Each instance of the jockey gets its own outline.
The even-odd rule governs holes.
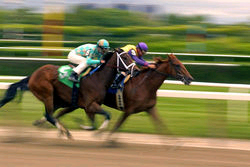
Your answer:
[[[78,79],[78,77],[83,70],[89,66],[98,64],[106,62],[103,60],[101,60],[104,54],[108,52],[109,47],[109,43],[108,41],[104,39],[100,39],[97,43],[98,44],[85,44],[78,47],[71,51],[68,56],[69,61],[75,64],[78,64],[78,66],[74,68],[69,78],[68,79],[74,82],[79,82]]]
[[[147,44],[143,42],[139,42],[135,47],[135,45],[131,45],[129,44],[123,47],[119,48],[122,52],[123,51],[127,52],[136,63],[137,64],[141,66],[148,67],[154,69],[157,67],[153,64],[150,64],[142,58],[147,53],[148,49],[148,48]],[[111,87],[114,88],[118,88],[119,86],[119,84],[126,75],[126,74],[123,73],[117,77],[115,81],[112,85]]]
[[[151,68],[155,68],[155,65],[154,64],[150,64],[143,59],[143,56],[147,53],[148,49],[148,48],[147,44],[143,42],[139,42],[136,46],[132,45],[127,45],[121,48],[120,49],[128,53],[136,63],[137,64],[141,66],[145,66]]]

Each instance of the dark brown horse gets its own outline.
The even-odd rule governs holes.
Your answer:
[[[171,53],[166,59],[157,58],[155,61],[156,69],[146,69],[142,70],[138,76],[130,79],[125,85],[123,95],[124,103],[124,107],[123,114],[116,124],[112,132],[115,132],[131,114],[139,113],[144,111],[151,115],[159,130],[165,127],[161,120],[159,118],[156,107],[157,99],[157,91],[163,83],[167,77],[172,77],[183,82],[187,85],[189,85],[193,79],[193,78],[182,63],[177,59],[178,58]],[[105,99],[104,104],[108,106],[113,108],[118,109],[116,102],[116,94],[107,93]],[[94,113],[86,112],[91,121],[93,126],[95,120]],[[58,113],[57,118],[67,113],[67,108]],[[89,129],[96,129],[94,127]]]
[[[107,120],[111,119],[109,113],[103,110],[100,105],[104,102],[107,90],[110,86],[115,78],[116,74],[121,70],[126,71],[133,69],[134,71],[134,64],[130,56],[125,52],[121,53],[115,52],[105,56],[106,63],[101,66],[96,72],[80,81],[80,85],[77,104],[77,107],[71,105],[72,93],[72,89],[68,87],[62,83],[58,80],[58,70],[59,66],[51,65],[46,65],[41,67],[34,72],[31,76],[11,85],[6,92],[4,99],[0,101],[0,108],[15,97],[17,88],[25,90],[29,89],[38,99],[44,103],[45,107],[45,115],[44,119],[57,127],[61,133],[66,134],[69,139],[71,136],[68,130],[56,119],[53,116],[54,111],[60,108],[66,108],[65,112],[70,112],[74,110],[79,107],[84,109],[86,113],[101,114],[105,116]]]

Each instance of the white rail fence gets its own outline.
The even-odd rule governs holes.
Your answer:
[[[0,50],[4,50],[8,49],[15,50],[28,50],[33,51],[31,50],[46,51],[70,51],[74,48],[59,48],[55,49],[53,48],[37,47],[0,47]],[[217,54],[208,54],[192,53],[173,53],[174,54],[178,56],[203,56],[220,57],[241,58],[250,58],[250,55],[233,55]],[[171,54],[171,53],[163,52],[147,52],[147,54],[160,55],[162,55]]]
[[[13,60],[28,61],[56,61],[65,62],[69,62],[69,60],[68,59],[64,59],[48,58],[35,58],[19,57],[0,57],[0,60]],[[185,62],[182,64],[189,65],[207,65],[212,66],[210,65],[217,66],[242,66],[239,64],[230,64],[226,63],[228,64],[224,63],[185,63]]]
[[[217,83],[201,82],[192,82],[191,85],[198,86],[205,86],[220,87],[224,87],[237,88],[241,88],[250,89],[250,84],[237,84],[221,83]],[[0,76],[0,80],[20,80],[25,78],[27,76]],[[181,81],[165,80],[164,83],[167,84],[180,84],[182,85],[183,83]],[[5,84],[9,84],[11,83],[7,83]]]
[[[215,92],[195,91],[189,91],[169,90],[158,90],[157,92],[157,96],[162,97],[166,97],[185,98],[189,98],[208,99],[227,100],[235,100],[246,101],[250,101],[250,94],[248,93],[242,93],[224,92]],[[250,89],[250,85],[246,84],[231,84],[213,83],[209,83],[193,82],[192,85],[203,86],[214,86],[223,87],[238,88],[242,89],[243,88],[248,90],[246,92]],[[0,76],[0,79],[9,79],[20,80],[24,78],[23,76]],[[0,82],[0,89],[7,89],[11,83],[7,82]],[[181,82],[177,81],[171,81],[167,80],[163,83],[174,84],[182,84]]]
[[[163,97],[171,97],[186,98],[190,98],[211,99],[231,100],[235,100],[250,101],[250,93],[245,93],[215,92],[193,91],[189,91],[167,90],[159,90],[157,93],[158,96]],[[250,88],[250,84],[232,84],[212,83],[192,82],[192,85],[203,86],[209,86],[224,87],[237,88],[235,89],[241,88],[248,89],[247,92]],[[43,58],[31,58],[11,57],[0,57],[0,60],[20,60],[41,61],[69,61],[66,59]],[[178,53],[173,53],[176,55],[184,55],[201,56],[205,56],[226,57],[241,57],[250,58],[250,56],[244,55],[245,56],[239,55],[229,55],[207,54],[200,54]],[[20,80],[24,78],[26,76],[0,76],[0,79],[5,80],[3,79],[14,80]],[[1,82],[0,85],[0,89],[7,89],[11,83]],[[183,84],[182,82],[178,81],[173,81],[167,80],[163,82],[165,83],[172,84]],[[149,54],[166,54],[168,53],[158,52],[149,52]],[[225,66],[223,65],[235,66],[239,66],[235,64],[214,64],[216,65],[220,65]],[[45,49],[47,48],[30,48],[36,50]],[[18,49],[31,49],[29,48],[15,48]],[[214,63],[212,63],[208,63],[204,65],[210,65]],[[3,49],[8,47],[0,47],[0,49]],[[191,63],[194,64],[201,64],[199,63]],[[56,49],[51,49],[54,50]],[[61,49],[64,50],[66,49]]]
[[[206,99],[224,100],[235,100],[246,101],[250,101],[250,94],[248,93],[240,93],[222,92],[214,92],[196,91],[187,91],[169,90],[158,90],[157,95],[157,96],[162,97],[167,97],[184,98],[189,98]]]

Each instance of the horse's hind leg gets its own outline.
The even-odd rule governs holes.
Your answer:
[[[50,83],[46,82],[42,82],[39,87],[35,84],[32,83],[29,85],[30,89],[35,96],[41,101],[44,103],[45,107],[45,119],[53,125],[57,127],[62,134],[67,134],[65,135],[69,138],[73,138],[72,137],[68,130],[57,120],[53,118],[53,114],[56,108],[54,106],[53,91],[53,87]]]
[[[35,126],[40,126],[44,124],[44,123],[48,121],[48,122],[57,127],[60,133],[60,135],[66,134],[65,135],[68,137],[66,138],[72,139],[72,136],[68,130],[69,129],[67,129],[60,123],[58,119],[55,119],[52,115],[53,115],[53,111],[51,115],[50,113],[51,112],[47,112],[50,111],[46,109],[45,116],[43,117],[39,120],[34,121],[33,124]],[[73,111],[72,109],[71,111]]]
[[[47,120],[45,116],[42,117],[42,118],[33,122],[33,125],[36,126],[42,126],[45,122],[46,124]],[[60,106],[55,106],[54,104],[54,111],[56,111],[59,107]],[[60,117],[57,118],[56,116],[55,119],[57,119]],[[66,114],[63,112],[62,112],[62,113]],[[67,109],[67,108],[66,107],[66,109]],[[61,114],[61,111],[60,112]]]
[[[58,119],[54,119],[53,114],[55,110],[53,104],[53,97],[49,98],[47,98],[44,102],[46,110],[45,117],[49,123],[50,122],[53,125],[57,127],[59,130],[60,134],[64,134],[66,135],[68,139],[72,139],[72,136],[68,130],[69,129],[67,129],[60,123]]]

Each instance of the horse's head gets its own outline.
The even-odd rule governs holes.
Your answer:
[[[140,70],[139,69],[133,61],[131,57],[127,52],[123,52],[115,51],[114,52],[107,54],[105,59],[111,59],[107,61],[109,61],[110,65],[109,66],[115,67],[117,70],[117,72],[121,72],[122,71],[131,73],[132,77],[133,76],[133,72],[136,70]],[[111,63],[112,63],[114,64],[111,65]]]
[[[189,85],[194,79],[193,78],[182,63],[178,59],[177,57],[172,54],[170,54],[166,60],[161,60],[163,59],[157,58],[156,61],[157,68],[156,70],[166,74],[167,75],[171,76],[176,79],[182,81],[185,85]],[[163,71],[165,72],[162,72]]]

